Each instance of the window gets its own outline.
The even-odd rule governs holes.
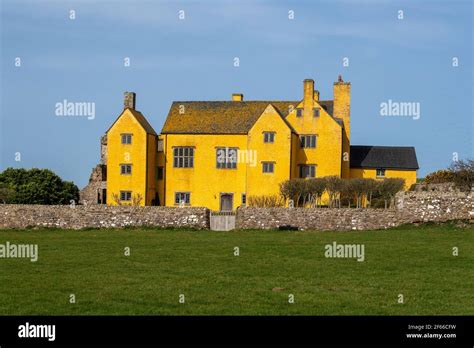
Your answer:
[[[132,193],[131,191],[120,191],[120,200],[123,201],[131,201]]]
[[[173,154],[174,158],[173,161],[173,166],[176,168],[193,168],[194,160],[194,148],[190,147],[175,147],[173,150]]]
[[[299,170],[300,168],[300,178],[314,178],[316,175],[316,166],[314,165],[300,165]]]
[[[132,142],[132,134],[121,134],[121,143],[124,144],[131,144]]]
[[[314,108],[313,111],[313,116],[315,117],[319,117],[320,115],[320,109],[318,108]]]
[[[274,162],[262,162],[262,165],[263,173],[273,173],[274,171]]]
[[[302,148],[316,148],[317,136],[315,135],[303,135],[301,136],[300,137],[300,143]]]
[[[262,133],[264,134],[264,143],[274,143],[275,133],[273,132],[266,132]]]
[[[162,167],[157,167],[157,179],[159,180],[163,180],[164,176],[164,168]]]
[[[222,169],[236,169],[237,167],[237,162],[238,148],[220,147],[216,149],[216,167]]]
[[[377,169],[376,170],[376,176],[379,177],[385,177],[385,169],[379,169],[381,168]]]
[[[190,204],[190,193],[188,192],[176,192],[175,195],[175,204]]]
[[[301,108],[297,108],[296,111],[296,115],[297,117],[301,117],[303,114],[303,109]]]
[[[123,175],[130,175],[132,171],[132,165],[128,164],[121,164],[120,167],[120,174]]]
[[[157,151],[159,152],[163,152],[163,140],[158,140],[157,143]]]
[[[242,195],[241,199],[242,205],[246,205],[246,193],[242,193]]]

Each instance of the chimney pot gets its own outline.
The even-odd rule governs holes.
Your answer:
[[[314,100],[319,101],[320,92],[317,90],[315,90],[314,93]]]
[[[129,108],[135,110],[136,93],[132,92],[125,92],[124,95],[124,109]]]
[[[236,94],[232,94],[232,101],[243,101],[243,96],[244,98],[243,94],[242,94],[234,93]]]

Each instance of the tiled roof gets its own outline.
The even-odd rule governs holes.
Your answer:
[[[131,113],[148,134],[157,135],[157,134],[153,128],[149,123],[145,117],[139,111],[129,108],[128,108],[123,111],[128,110],[131,112]],[[108,132],[113,126],[117,121],[123,113],[122,111],[122,113],[117,119],[109,128],[107,131]]]
[[[141,112],[137,111],[133,109],[129,109],[129,110],[141,125],[145,130],[148,134],[150,134],[157,135],[157,134],[153,128]]]
[[[415,149],[414,147],[400,147],[378,146],[366,146],[350,145],[350,168],[371,168],[406,169],[419,169]]]
[[[248,132],[269,104],[273,105],[283,118],[287,116],[291,106],[296,107],[301,101],[194,101],[190,102],[180,101],[175,101],[172,104],[161,133],[195,134],[199,133],[204,134],[247,134]],[[182,112],[180,115],[180,108]]]

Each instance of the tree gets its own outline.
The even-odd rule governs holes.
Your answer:
[[[13,189],[7,185],[3,183],[0,183],[0,200],[3,204],[10,203],[15,193]]]
[[[340,195],[341,197],[341,202],[347,204],[347,205],[349,209],[354,198],[353,184],[352,184],[351,180],[344,179],[342,183],[342,187]]]
[[[329,208],[339,206],[340,208],[340,201],[338,198],[340,194],[343,184],[343,180],[340,178],[336,176],[326,176],[328,177],[324,177],[325,181],[325,186],[327,193],[328,191],[329,199]]]
[[[460,190],[465,191],[469,191],[472,189],[474,182],[474,159],[468,159],[466,160],[460,160],[455,162],[450,166],[450,170],[453,174],[453,180],[455,184]]]
[[[297,196],[298,192],[298,181],[297,183],[295,179],[290,179],[280,183],[280,193],[286,201],[287,200],[291,200],[295,201],[295,197]]]
[[[9,168],[0,174],[0,184],[12,191],[8,199],[8,203],[21,204],[69,204],[71,200],[78,202],[79,198],[79,189],[71,182],[64,181],[53,172],[47,169],[19,169]]]
[[[324,179],[322,178],[312,178],[306,180],[306,186],[309,197],[309,201],[314,208],[314,206],[316,207],[320,206],[321,202],[321,197],[324,192],[326,188],[326,183]]]
[[[372,198],[373,194],[377,192],[378,190],[379,185],[379,181],[369,178],[365,178],[364,181],[365,190],[367,202],[367,206],[369,206],[370,207],[372,203]]]
[[[390,206],[393,206],[394,197],[399,191],[403,190],[405,184],[405,180],[400,178],[387,178],[380,182],[379,187],[379,192],[385,203],[385,208],[386,210],[389,202],[390,202]]]

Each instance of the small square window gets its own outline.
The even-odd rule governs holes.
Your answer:
[[[163,140],[158,140],[157,143],[157,151],[159,152],[163,152],[164,150]]]
[[[120,174],[123,175],[130,175],[132,171],[132,165],[126,164],[121,164],[120,167]]]
[[[246,193],[242,193],[242,199],[241,202],[242,200],[242,205],[246,205]]]
[[[120,200],[123,201],[131,201],[132,193],[131,191],[120,191]]]
[[[157,179],[159,180],[163,180],[164,176],[164,167],[157,167]]]
[[[301,108],[297,108],[296,111],[296,115],[297,117],[301,117],[303,114],[303,109]]]
[[[122,134],[121,137],[121,143],[124,144],[131,144],[132,142],[132,134]]]
[[[377,169],[376,170],[376,176],[379,177],[385,177],[385,169],[379,169],[381,168]]]
[[[175,195],[175,204],[190,204],[190,193],[188,192],[176,192]]]
[[[320,115],[320,109],[318,108],[314,108],[313,111],[313,116],[315,117],[319,117]]]
[[[262,162],[262,169],[263,173],[273,173],[274,171],[274,162]]]
[[[264,134],[264,143],[274,143],[275,133],[273,132],[266,132],[262,133]]]

